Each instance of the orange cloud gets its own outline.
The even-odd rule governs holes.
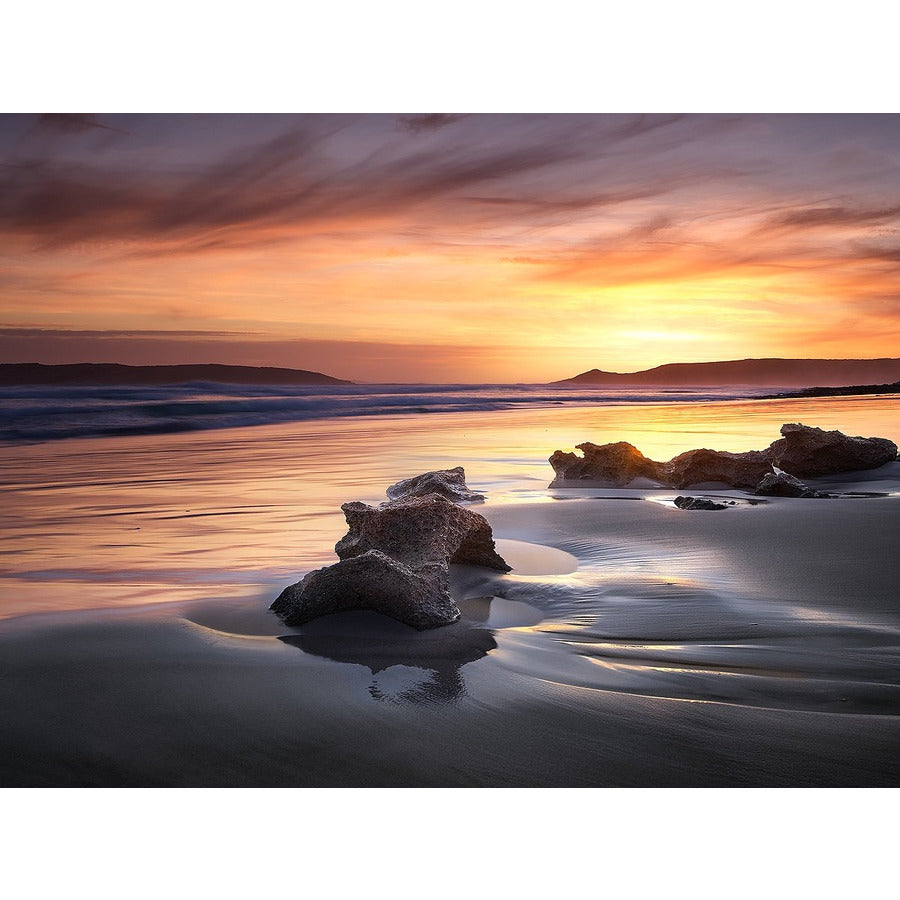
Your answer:
[[[282,364],[286,346],[326,346],[332,374],[371,380],[552,380],[591,367],[626,371],[671,361],[781,355],[892,356],[900,328],[900,206],[886,199],[898,173],[893,150],[900,135],[897,117],[854,118],[852,134],[844,117],[435,116],[414,117],[79,117],[59,122],[0,116],[0,323],[118,333],[116,341],[89,345],[126,363],[130,352],[166,354],[162,333],[208,332],[215,337],[191,345],[234,361]],[[61,353],[62,338],[34,347]],[[382,347],[359,362],[361,345]],[[188,346],[173,335],[173,353]]]

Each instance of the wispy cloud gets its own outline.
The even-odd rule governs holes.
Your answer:
[[[803,229],[866,225],[875,225],[891,221],[900,217],[900,205],[878,208],[863,208],[844,206],[813,206],[789,210],[769,219],[763,227],[778,227]]]
[[[588,117],[520,117],[506,126],[509,136],[499,141],[486,129],[486,117],[467,117],[466,128],[440,145],[393,144],[384,132],[363,147],[351,144],[352,135],[340,134],[358,123],[329,117],[301,119],[276,135],[253,141],[253,122],[248,122],[251,141],[224,152],[211,144],[191,165],[144,165],[144,156],[124,145],[100,159],[42,152],[7,154],[0,169],[0,233],[33,241],[34,248],[51,249],[94,242],[162,244],[175,253],[233,248],[271,241],[275,233],[301,236],[317,229],[333,229],[344,223],[405,223],[412,215],[441,227],[519,226],[530,216],[538,224],[542,216],[575,215],[655,196],[695,183],[726,175],[722,168],[680,163],[655,173],[638,169],[630,174],[615,163],[598,170],[597,165],[615,145],[645,141],[645,147],[630,147],[636,159],[657,153],[656,136],[685,123],[682,116],[612,117],[609,121]],[[437,131],[465,117],[440,115],[402,117],[408,129]],[[86,117],[65,117],[51,127],[66,131],[110,127]],[[695,128],[664,143],[666,149],[697,139]],[[147,252],[158,255],[160,247],[146,246]]]
[[[39,248],[48,249],[100,241],[191,241],[193,250],[214,249],[272,239],[272,231],[301,234],[313,228],[327,228],[349,219],[374,220],[397,217],[418,204],[438,203],[475,186],[500,182],[571,159],[573,151],[550,140],[521,147],[469,147],[449,155],[435,150],[419,150],[383,158],[377,155],[336,166],[323,146],[330,134],[300,127],[200,166],[152,173],[143,170],[50,159],[15,160],[0,170],[0,231],[34,240]]]
[[[429,132],[444,128],[464,118],[464,115],[454,114],[433,113],[431,114],[407,115],[399,116],[397,120],[399,127],[403,130],[416,134],[423,132]]]
[[[37,130],[67,134],[77,134],[97,129],[122,134],[128,134],[124,130],[114,127],[99,120],[96,116],[87,114],[63,113],[41,114],[36,124]]]
[[[383,366],[395,347],[450,346],[446,360],[474,352],[482,372],[497,370],[482,349],[496,347],[498,333],[508,347],[556,345],[558,355],[592,337],[607,359],[640,353],[636,366],[687,348],[664,343],[664,334],[696,335],[697,346],[784,355],[785,345],[855,339],[862,356],[895,333],[900,213],[896,191],[900,170],[900,117],[785,117],[665,115],[499,116],[440,114],[364,116],[119,117],[65,114],[61,117],[0,117],[0,313],[7,321],[66,322],[93,342],[108,328],[133,351],[163,353],[161,341],[216,354],[253,331],[252,345],[302,337],[379,344]],[[397,350],[400,368],[426,358],[427,351]],[[658,350],[633,335],[659,333]],[[197,331],[195,338],[174,337],[170,330]]]

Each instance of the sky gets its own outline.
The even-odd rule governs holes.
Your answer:
[[[0,360],[10,362],[224,363],[297,367],[366,382],[539,382],[565,378],[591,368],[627,372],[665,363],[759,357],[867,358],[900,354],[900,115],[460,115],[0,115]]]

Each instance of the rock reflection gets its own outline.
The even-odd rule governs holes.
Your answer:
[[[464,611],[463,617],[454,624],[426,631],[417,631],[403,624],[372,612],[348,612],[329,615],[306,624],[295,633],[280,636],[280,640],[307,653],[334,661],[366,666],[374,676],[368,692],[374,700],[405,703],[456,703],[465,693],[465,678],[460,670],[467,664],[481,659],[497,646],[492,630],[483,627]],[[400,691],[393,691],[382,683],[393,681],[379,677],[394,666],[421,671],[422,677]],[[474,602],[489,606],[490,598]],[[463,603],[467,609],[473,601]]]

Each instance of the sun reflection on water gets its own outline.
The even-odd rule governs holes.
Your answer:
[[[209,597],[264,597],[303,573],[333,560],[333,545],[346,529],[339,504],[352,499],[381,502],[386,485],[420,471],[463,464],[471,487],[488,492],[488,507],[536,501],[552,505],[559,493],[545,490],[553,475],[546,458],[557,448],[570,448],[583,441],[629,440],[649,456],[664,459],[697,445],[737,451],[763,446],[776,437],[781,422],[796,420],[857,434],[882,434],[896,439],[900,400],[891,396],[821,400],[645,404],[583,408],[518,409],[495,412],[340,419],[156,437],[93,438],[0,448],[0,475],[6,488],[0,533],[0,617],[33,611],[151,603]],[[603,562],[613,571],[619,562],[612,551]],[[560,549],[578,556],[578,547],[559,542]],[[632,573],[641,569],[640,560],[625,562]]]

